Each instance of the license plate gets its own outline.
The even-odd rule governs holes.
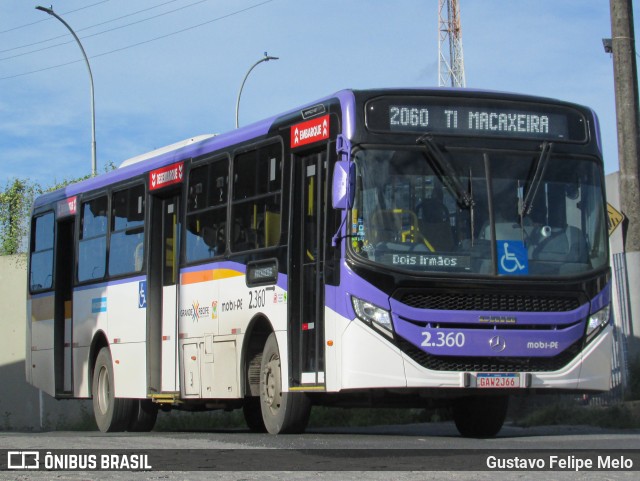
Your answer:
[[[520,388],[520,378],[519,374],[513,373],[478,373],[476,377],[476,388]]]

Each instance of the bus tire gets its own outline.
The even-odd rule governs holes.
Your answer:
[[[304,432],[308,423],[311,407],[310,401],[305,393],[282,392],[280,355],[275,333],[271,333],[266,341],[261,362],[260,387],[260,402],[263,421],[267,431],[272,434],[296,434]]]
[[[117,432],[124,431],[128,426],[132,415],[133,403],[131,399],[116,398],[114,395],[114,378],[112,358],[108,347],[103,347],[98,354],[95,365],[92,383],[92,397],[94,416],[99,429],[103,432]]]
[[[501,429],[505,420],[508,406],[508,396],[471,396],[458,399],[454,402],[453,409],[453,417],[457,428],[460,434],[465,437],[478,438],[487,438],[494,437]]]
[[[267,432],[262,415],[260,397],[249,397],[244,399],[243,409],[243,413],[245,421],[250,431],[256,433],[265,433]]]
[[[158,406],[149,399],[140,399],[136,400],[133,400],[133,408],[128,428],[128,431],[135,432],[148,432],[152,430],[155,425],[158,413]]]

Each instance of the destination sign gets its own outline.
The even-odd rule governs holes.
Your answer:
[[[390,133],[429,133],[449,135],[462,135],[492,137],[523,138],[563,141],[582,142],[587,139],[586,123],[584,117],[574,109],[552,105],[481,99],[459,98],[406,97],[384,97],[368,102],[365,110],[367,127],[370,131]]]
[[[277,259],[265,259],[267,260],[255,261],[251,261],[247,263],[246,280],[246,284],[250,287],[263,285],[276,284],[278,277],[278,266]]]
[[[470,270],[470,256],[445,255],[431,254],[408,254],[404,253],[400,254],[386,253],[375,257],[384,263],[409,268],[417,268],[421,269],[426,268],[461,269]]]

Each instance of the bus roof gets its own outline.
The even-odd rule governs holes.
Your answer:
[[[34,201],[34,209],[89,191],[101,189],[118,182],[123,181],[176,162],[207,154],[255,138],[267,135],[274,122],[283,117],[333,98],[338,98],[343,105],[343,110],[349,113],[349,123],[353,122],[354,97],[352,90],[343,90],[334,94],[289,111],[219,135],[211,136],[201,136],[174,144],[177,148],[169,150],[165,148],[157,149],[158,155],[153,155],[155,151],[135,157],[150,157],[142,161],[134,162],[124,161],[120,168],[67,186],[40,196]]]
[[[562,104],[585,109],[585,107],[552,99],[519,94],[485,90],[433,87],[428,88],[376,89],[361,91],[346,89],[289,111],[219,135],[205,135],[191,138],[124,161],[120,167],[114,170],[42,195],[34,203],[34,209],[89,191],[101,189],[115,183],[123,181],[182,160],[186,160],[220,150],[233,145],[266,135],[276,121],[331,99],[338,99],[342,107],[343,123],[347,138],[352,138],[355,119],[355,97],[360,93],[367,93],[375,95],[384,95],[394,93],[410,94],[463,96],[468,95],[483,97],[499,97],[508,99]],[[595,115],[590,109],[590,114]]]

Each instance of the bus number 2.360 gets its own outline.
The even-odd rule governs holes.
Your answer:
[[[255,309],[264,307],[266,303],[266,289],[258,289],[260,290],[250,291],[249,309]]]
[[[463,332],[437,332],[434,337],[430,331],[423,331],[421,335],[425,338],[420,346],[427,347],[463,347],[465,343],[465,337]]]

